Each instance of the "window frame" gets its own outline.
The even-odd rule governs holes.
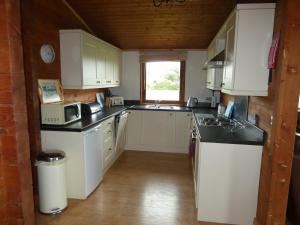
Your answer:
[[[182,106],[184,105],[185,85],[185,70],[186,62],[181,60],[173,60],[179,62],[180,62],[180,82],[179,95],[179,99],[178,101],[162,100],[158,103],[161,104],[165,104],[178,105]],[[155,103],[155,100],[147,100],[146,97],[146,63],[148,62],[142,62],[140,65],[140,100],[142,104],[151,103]],[[159,60],[159,62],[167,61],[171,61],[169,60]]]

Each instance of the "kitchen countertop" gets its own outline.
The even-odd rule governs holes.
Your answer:
[[[161,106],[160,108],[153,107],[154,105],[134,105],[132,106],[115,106],[108,109],[104,109],[100,112],[94,114],[90,116],[84,116],[81,120],[65,125],[41,125],[41,130],[56,131],[62,131],[81,132],[91,128],[108,118],[116,115],[127,109],[134,110],[147,110],[164,111],[168,111],[193,112],[193,114],[200,113],[210,114],[217,115],[217,109],[205,108],[194,108],[182,107],[174,106],[173,108]],[[201,138],[201,142],[221,143],[236,144],[263,145],[263,140],[264,132],[256,127],[247,123],[245,124],[245,128],[232,132],[222,127],[216,127],[212,126],[208,127],[202,126],[197,122],[197,127],[200,133]]]
[[[105,108],[101,111],[90,116],[86,116],[81,118],[81,120],[65,125],[41,125],[41,130],[60,131],[62,131],[81,132],[91,128],[96,125],[112,116],[114,116],[120,113],[128,108],[129,107],[123,106],[116,106],[109,108]]]
[[[201,138],[200,140],[201,142],[222,143],[234,144],[257,145],[264,145],[264,131],[251,124],[247,122],[243,122],[244,128],[238,129],[231,132],[230,130],[225,128],[221,126],[201,126],[196,120],[198,130],[199,130]],[[216,115],[218,110],[212,109],[193,109],[193,114],[199,113]]]

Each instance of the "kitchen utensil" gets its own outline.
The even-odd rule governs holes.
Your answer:
[[[221,102],[218,106],[218,115],[224,115],[225,111],[225,107]]]
[[[196,107],[198,103],[198,99],[194,97],[189,97],[186,105],[188,107]]]

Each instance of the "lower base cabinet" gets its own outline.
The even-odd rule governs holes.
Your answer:
[[[198,160],[198,168],[197,196],[197,217],[198,221],[229,224],[252,225],[256,214],[261,163],[262,151],[262,146],[248,145],[210,143],[200,142]]]
[[[84,132],[75,132],[53,131],[41,131],[42,151],[61,150],[66,153],[66,173],[67,195],[68,198],[81,199],[85,199],[92,193],[102,180],[103,175],[101,155],[101,145],[100,132],[101,126],[97,127]]]
[[[105,173],[115,161],[121,153],[121,150],[116,153],[115,144],[115,118],[111,117],[97,125],[97,126],[86,131],[80,132],[50,131],[42,130],[41,135],[42,151],[61,150],[66,153],[66,172],[67,194],[67,198],[82,199],[86,199],[96,188],[100,183]]]
[[[103,173],[105,173],[107,171],[114,161],[115,153],[116,155],[115,148],[115,119],[116,118],[112,117],[106,120],[101,123],[101,139],[102,159],[102,165]]]
[[[126,142],[125,149],[132,150],[150,151],[161,152],[184,153],[188,153],[188,147],[189,133],[191,121],[191,112],[162,111],[148,110],[129,110],[127,125],[126,130]]]

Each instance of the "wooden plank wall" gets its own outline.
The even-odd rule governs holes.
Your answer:
[[[24,52],[24,64],[26,80],[28,114],[30,141],[30,147],[32,163],[35,159],[37,154],[41,151],[40,134],[40,106],[37,89],[37,78],[52,79],[60,79],[60,64],[59,29],[80,29],[87,30],[86,24],[66,6],[64,2],[60,0],[25,0],[21,2],[23,40]],[[94,89],[90,90],[65,90],[64,93],[65,101],[74,101],[89,102],[95,100],[95,93],[104,91],[100,89]],[[47,64],[43,63],[40,57],[40,47],[44,44],[50,44],[54,47],[56,58],[52,64]],[[34,171],[34,181],[36,180],[35,169]]]
[[[30,225],[34,224],[34,214],[31,167],[29,151],[28,125],[27,120],[25,89],[25,79],[23,66],[22,49],[21,29],[20,24],[20,1],[14,0],[5,0],[0,2],[0,98],[0,224],[3,225]]]

